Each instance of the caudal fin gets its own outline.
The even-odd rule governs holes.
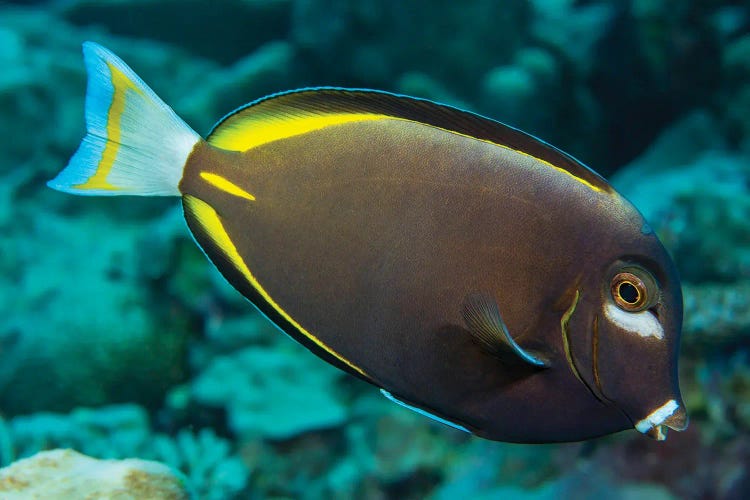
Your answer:
[[[194,146],[201,138],[120,59],[107,49],[93,42],[84,42],[83,50],[88,77],[85,111],[87,134],[67,166],[56,178],[48,182],[48,186],[57,190],[80,195],[109,195],[180,196],[178,185],[181,179],[184,165]]]

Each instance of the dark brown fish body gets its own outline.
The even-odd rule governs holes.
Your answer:
[[[66,169],[49,185],[76,194],[181,195],[186,219],[198,243],[225,277],[281,329],[327,361],[383,389],[388,398],[488,439],[523,442],[546,442],[584,439],[631,428],[663,440],[667,428],[684,429],[687,419],[677,383],[677,354],[683,308],[679,281],[669,256],[638,212],[593,171],[542,141],[483,117],[427,101],[378,92],[323,88],[278,95],[242,108],[222,119],[205,142],[171,112],[125,64],[99,45],[84,45],[92,86],[105,86],[87,97],[88,135]]]
[[[543,165],[532,157],[469,138],[408,121],[349,123],[261,146],[239,155],[201,145],[188,162],[181,190],[206,202],[219,213],[240,254],[263,287],[286,312],[333,350],[363,370],[368,378],[401,398],[493,438],[514,441],[549,441],[581,438],[620,430],[633,426],[619,410],[596,400],[565,363],[560,318],[573,301],[571,285],[589,279],[587,263],[611,252],[611,214],[628,208],[608,190],[597,192],[579,180]],[[474,343],[461,318],[462,299],[477,289],[495,294],[509,329],[520,343],[553,352],[558,361],[551,369],[540,371],[524,366],[505,366]],[[237,198],[201,180],[198,172],[209,169],[252,193],[257,198],[238,207]],[[244,278],[219,265],[235,287],[252,297]],[[214,262],[221,262],[210,250],[187,210],[189,225]],[[632,210],[622,221],[639,231],[645,222]],[[294,336],[320,354],[303,336]]]

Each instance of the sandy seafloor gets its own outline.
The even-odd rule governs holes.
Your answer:
[[[74,0],[0,2],[0,409],[0,466],[47,448],[72,448],[95,458],[137,457],[158,460],[183,471],[198,498],[649,498],[750,498],[750,7],[741,1],[593,0],[416,1],[258,0],[216,1]],[[681,388],[692,420],[688,430],[657,443],[633,431],[577,444],[517,445],[485,441],[438,424],[391,404],[371,387],[326,365],[278,332],[225,283],[192,242],[175,199],[81,198],[54,192],[44,184],[64,166],[83,135],[85,76],[80,43],[94,39],[120,55],[195,129],[205,135],[215,121],[235,107],[272,92],[319,84],[375,88],[430,98],[479,112],[541,136],[601,172],[644,213],[675,259],[684,284],[685,318],[680,362]]]

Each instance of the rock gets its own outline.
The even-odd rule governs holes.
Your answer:
[[[232,442],[219,436],[210,428],[197,429],[192,425],[175,430],[174,435],[166,435],[154,430],[145,409],[136,405],[113,405],[94,409],[79,408],[69,414],[37,413],[26,416],[18,416],[6,421],[0,417],[0,465],[9,464],[14,460],[30,457],[42,451],[58,448],[70,448],[100,459],[121,459],[133,457],[161,462],[185,474],[185,483],[203,500],[227,500],[240,494],[248,484],[249,471]]]
[[[185,479],[180,473],[161,463],[136,459],[116,460],[97,460],[71,450],[58,449],[39,453],[29,458],[18,461],[0,470],[0,496],[5,500],[23,500],[31,498],[41,498],[74,499],[95,498],[99,500],[187,500],[195,497],[187,488]]]

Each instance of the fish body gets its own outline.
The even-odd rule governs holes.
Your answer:
[[[91,76],[87,104],[88,137],[52,187],[77,194],[157,194],[181,196],[186,220],[196,240],[227,280],[283,331],[332,364],[381,388],[388,397],[451,425],[490,439],[518,442],[546,442],[579,440],[632,428],[663,440],[667,427],[683,429],[687,418],[677,382],[677,352],[682,313],[679,281],[669,256],[637,210],[597,174],[545,142],[486,118],[432,102],[382,92],[324,88],[278,94],[243,107],[221,120],[205,141],[186,126],[120,59],[96,44],[83,47]],[[122,116],[152,115],[152,134],[131,126]],[[157,160],[158,174],[138,170],[153,155]],[[114,141],[134,147],[115,148]]]

